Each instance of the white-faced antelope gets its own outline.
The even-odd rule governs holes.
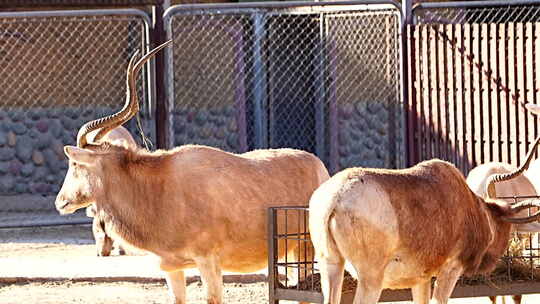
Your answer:
[[[115,236],[134,247],[148,251],[160,257],[161,269],[165,271],[170,294],[176,303],[186,303],[184,269],[197,267],[208,290],[208,303],[222,303],[222,270],[238,272],[251,272],[262,269],[267,265],[266,212],[268,207],[279,205],[290,206],[307,205],[312,192],[330,176],[321,161],[314,154],[292,149],[258,150],[241,154],[233,154],[211,147],[195,145],[186,145],[167,151],[150,152],[142,149],[107,143],[89,141],[86,135],[93,130],[100,129],[97,136],[103,136],[132,117],[138,110],[134,83],[138,64],[148,59],[147,55],[134,65],[135,58],[131,59],[127,74],[128,92],[126,103],[120,112],[88,123],[83,126],[77,137],[77,146],[65,146],[65,152],[69,159],[69,168],[63,185],[57,196],[55,204],[58,211],[64,215],[94,203],[97,211],[103,210],[111,218],[111,228]],[[288,226],[297,227],[296,221],[289,221]],[[283,249],[278,255],[286,255]]]

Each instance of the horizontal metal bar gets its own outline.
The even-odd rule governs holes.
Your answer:
[[[147,24],[151,26],[152,22],[150,16],[142,10],[138,9],[91,9],[89,10],[62,10],[40,11],[33,11],[11,12],[0,12],[0,18],[25,18],[42,17],[40,18],[49,17],[71,17],[94,16],[115,16],[119,15],[134,16],[142,17]]]
[[[310,291],[300,290],[291,289],[277,288],[275,293],[276,295],[276,299],[285,300],[304,302],[317,303],[323,303],[323,296],[321,292]]]
[[[63,221],[40,222],[36,223],[22,224],[13,224],[1,225],[0,223],[0,229],[12,229],[21,228],[42,227],[60,226],[75,225],[83,225],[92,224],[92,220],[86,219],[84,220],[74,220],[69,222]]]
[[[540,198],[540,196],[504,196],[502,197],[495,197],[498,199],[523,199],[536,198]]]
[[[475,285],[457,285],[452,293],[451,298],[477,297],[486,296],[499,296],[519,294],[536,294],[540,288],[540,282],[526,281],[527,282],[512,283],[496,285],[497,288],[483,284]],[[322,293],[314,291],[310,291],[278,288],[276,291],[279,299],[297,301],[305,301],[315,303],[322,303]],[[385,289],[382,293],[379,301],[382,302],[408,301],[412,300],[410,289],[401,289],[395,290]],[[342,293],[342,303],[352,303],[355,291],[347,291]]]
[[[130,5],[128,6],[143,5],[153,5],[162,4],[164,0],[95,0],[64,0],[60,1],[42,0],[4,0],[0,2],[0,8],[17,8],[21,7],[24,8],[31,7],[35,8],[51,6],[60,6],[64,7],[69,6],[73,7],[88,6],[123,6]]]
[[[293,233],[279,234],[275,236],[278,238],[280,238],[290,236],[297,236],[306,235],[310,235],[310,233],[308,232],[304,232],[300,233]]]
[[[277,206],[275,207],[270,207],[269,209],[277,211],[282,210],[303,210],[308,211],[309,207],[307,206]]]
[[[312,240],[310,239],[303,238],[299,238],[285,237],[287,236],[283,237],[276,236],[275,239],[289,240],[294,241],[300,241],[309,242]]]
[[[483,8],[492,7],[513,6],[517,6],[536,5],[540,4],[540,0],[507,0],[503,1],[493,0],[486,1],[461,1],[445,2],[441,2],[419,3],[413,7],[413,12],[417,9],[429,9],[452,8]]]
[[[328,8],[331,7],[336,7],[343,10],[343,6],[351,7],[352,6],[367,6],[364,8],[369,9],[368,6],[381,5],[388,5],[396,8],[401,15],[401,5],[399,2],[392,0],[353,0],[351,1],[322,1],[318,2],[308,1],[293,1],[277,2],[279,1],[263,2],[235,3],[221,3],[199,4],[186,4],[176,5],[171,7],[164,12],[164,18],[166,23],[176,13],[199,10],[211,10],[215,11],[247,9],[278,9],[322,7]]]
[[[297,267],[293,265],[313,265],[317,264],[317,262],[311,261],[308,261],[304,262],[290,262],[284,263],[286,262],[274,263],[278,266]]]
[[[469,286],[461,285],[457,286],[451,296],[453,298],[473,297],[488,296],[500,296],[504,295],[525,294],[533,294],[537,293],[540,289],[540,282],[528,281],[524,282],[503,284],[495,284],[496,288],[486,285],[473,285]]]

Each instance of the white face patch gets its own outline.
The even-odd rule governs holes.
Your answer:
[[[91,186],[92,180],[89,169],[83,165],[78,164],[72,161],[70,161],[68,170],[62,187],[56,198],[55,204],[58,211],[62,214],[70,214],[81,208],[86,207],[95,201],[92,196]]]

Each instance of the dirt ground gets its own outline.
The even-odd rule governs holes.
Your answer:
[[[50,304],[86,303],[91,304],[105,303],[126,304],[139,303],[156,304],[167,304],[167,290],[165,284],[161,282],[148,283],[116,282],[107,283],[101,282],[81,282],[75,283],[68,281],[60,281],[58,282],[45,282],[39,283],[0,285],[0,303],[5,304],[31,303]],[[267,303],[267,288],[264,282],[250,284],[236,283],[229,283],[224,285],[224,303],[238,303],[242,304],[255,303]],[[205,304],[205,294],[201,282],[199,282],[190,284],[187,289],[188,303],[199,304]]]
[[[153,258],[139,253],[127,256],[96,257],[90,226],[85,226],[67,226],[44,228],[0,229],[0,304],[36,303],[43,304],[69,304],[82,303],[89,304],[112,303],[118,304],[139,303],[150,303],[163,304],[168,303],[167,288]],[[239,275],[225,274],[224,303],[268,303],[267,286],[264,273],[249,275]],[[205,292],[196,271],[188,271],[187,275],[188,285],[188,304],[204,304]],[[450,304],[491,304],[487,298],[451,299]],[[524,296],[523,304],[540,303],[540,295]],[[280,303],[293,303],[283,301]]]

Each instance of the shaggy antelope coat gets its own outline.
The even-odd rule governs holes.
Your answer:
[[[506,249],[512,226],[508,218],[525,207],[515,208],[503,202],[487,202],[473,193],[467,185],[464,177],[452,164],[438,160],[430,160],[404,170],[395,170],[352,168],[338,173],[316,190],[310,201],[309,228],[321,271],[321,278],[325,303],[339,304],[345,260],[351,263],[359,279],[354,303],[370,304],[377,303],[383,288],[412,288],[415,303],[428,303],[430,296],[431,278],[438,277],[433,296],[435,303],[446,303],[460,274],[489,273]]]
[[[311,195],[318,186],[329,178],[327,170],[321,161],[311,153],[290,149],[259,150],[237,155],[206,146],[187,145],[168,151],[149,152],[132,148],[104,144],[97,147],[82,149],[68,146],[65,150],[70,162],[69,170],[56,202],[58,210],[66,214],[91,203],[110,216],[112,230],[118,238],[133,246],[153,253],[160,258],[162,270],[167,272],[169,285],[177,303],[185,303],[185,281],[182,269],[199,267],[203,281],[208,285],[209,303],[221,303],[221,270],[240,272],[252,272],[264,268],[267,264],[266,213],[268,207],[307,205]],[[297,222],[289,220],[290,229],[299,226]]]
[[[102,212],[98,212],[93,204],[86,208],[86,216],[93,218],[92,223],[92,231],[94,239],[96,243],[96,251],[98,256],[109,256],[114,246],[114,242],[110,235],[110,223],[109,216]],[[127,129],[121,126],[118,126],[105,135],[99,142],[105,142],[110,144],[114,144],[128,146],[135,148],[138,146],[136,142]],[[94,142],[94,138],[100,130],[99,129],[88,134],[90,141]],[[119,254],[121,255],[125,254],[125,251],[120,244],[117,244]]]
[[[173,41],[168,41],[154,49],[137,61],[138,54],[133,55],[127,67],[126,80],[126,102],[121,110],[113,114],[85,123],[77,133],[77,147],[65,146],[65,152],[69,159],[69,168],[63,185],[55,201],[56,208],[61,214],[71,213],[80,208],[95,204],[96,212],[107,216],[111,232],[128,244],[153,253],[160,258],[161,269],[165,271],[169,291],[176,304],[185,303],[185,278],[183,269],[197,267],[208,290],[208,303],[222,304],[222,269],[239,272],[251,272],[262,268],[267,264],[266,233],[266,212],[268,207],[279,205],[293,206],[306,205],[312,192],[323,182],[329,178],[327,170],[319,159],[310,153],[291,149],[259,150],[242,154],[233,154],[210,147],[189,145],[166,151],[149,152],[132,146],[124,146],[101,141],[107,135],[133,117],[139,110],[136,87],[136,77],[145,62]],[[287,223],[297,228],[299,223],[292,220]],[[280,256],[287,254],[281,249]],[[289,250],[295,250],[292,243]]]
[[[468,185],[475,194],[485,199],[488,199],[487,186],[490,176],[497,174],[509,174],[519,169],[509,164],[497,162],[491,162],[485,164],[479,165],[469,172],[466,180]],[[510,180],[499,182],[495,187],[497,197],[530,196],[537,196],[537,191],[531,182],[527,173],[533,168],[535,162],[533,162],[528,171]],[[534,224],[516,225],[516,230],[522,232],[536,232],[540,231],[540,225],[536,223]],[[514,295],[512,297],[515,304],[521,304],[521,295]],[[493,304],[495,304],[497,297],[491,296],[490,298]],[[514,199],[503,199],[509,203],[513,203]],[[526,215],[527,210],[523,210],[522,215]],[[537,234],[533,235],[534,239],[537,239]],[[527,252],[522,253],[527,254]]]

